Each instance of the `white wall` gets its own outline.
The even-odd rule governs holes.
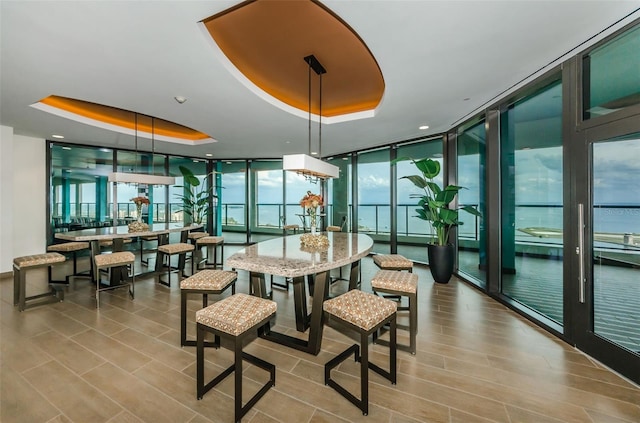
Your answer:
[[[12,225],[13,219],[13,136],[13,128],[4,126],[0,126],[0,273],[10,272],[12,269],[13,245],[12,247],[13,237]]]
[[[0,202],[0,237],[1,241],[0,266],[0,273],[12,272],[12,259],[19,256],[42,253],[46,251],[46,212],[48,205],[46,201],[47,186],[46,169],[46,140],[16,135],[11,127],[0,127],[1,131],[0,146],[1,181]],[[44,281],[42,276],[38,278],[30,277],[31,282],[39,281],[38,285],[42,286]],[[40,292],[40,288],[29,283],[28,292],[34,290]],[[47,291],[45,282],[42,291]]]

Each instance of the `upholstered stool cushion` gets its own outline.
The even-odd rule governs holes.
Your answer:
[[[374,255],[373,258],[374,263],[381,269],[400,270],[411,270],[413,267],[413,262],[407,259],[401,255],[395,254],[390,254],[386,255]]]
[[[226,298],[196,312],[196,322],[231,335],[237,336],[252,328],[266,318],[274,314],[277,308],[277,304],[273,301],[246,294],[239,293]]]
[[[135,257],[133,253],[129,252],[115,252],[110,254],[102,254],[95,256],[95,263],[98,268],[113,267],[130,264],[135,261]]]
[[[299,225],[297,224],[291,224],[289,225],[285,225],[284,224],[283,229],[288,230],[297,230],[299,229]]]
[[[370,293],[365,292],[358,290],[352,290],[324,302],[323,307],[324,311],[358,327],[366,331],[374,327],[397,311],[397,304],[393,301],[382,298]]]
[[[374,290],[389,290],[399,292],[415,294],[417,291],[418,275],[411,273],[394,271],[392,270],[379,270],[371,280],[371,285]]]
[[[205,237],[209,236],[209,233],[205,232],[190,232],[188,235],[188,239],[195,240]]]
[[[221,236],[204,236],[206,237],[201,237],[196,240],[196,244],[200,246],[201,245],[216,245],[220,244],[224,242],[224,238]]]
[[[160,252],[171,255],[176,254],[184,253],[193,251],[196,248],[192,244],[184,243],[174,243],[170,244],[160,245],[157,249]]]
[[[203,270],[181,281],[180,286],[181,289],[196,290],[221,291],[225,289],[226,287],[237,279],[237,272],[233,271],[217,270],[210,269],[212,270]]]
[[[78,241],[80,242],[69,242],[58,244],[51,245],[46,249],[51,252],[70,252],[82,250],[89,248],[89,242],[84,242]]]
[[[38,254],[18,257],[13,259],[13,264],[19,269],[23,269],[31,267],[35,267],[49,265],[63,262],[66,260],[65,256],[56,252],[52,252],[50,253]]]
[[[332,232],[339,232],[341,231],[341,227],[339,226],[329,225],[331,226],[327,226],[326,230]]]

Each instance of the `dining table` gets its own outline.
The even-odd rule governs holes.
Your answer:
[[[66,241],[84,241],[90,243],[90,250],[92,274],[95,270],[94,265],[94,257],[100,253],[100,242],[107,241],[112,241],[112,252],[123,251],[124,240],[136,237],[158,237],[158,246],[169,243],[169,234],[179,232],[181,235],[181,242],[186,242],[189,231],[201,229],[203,225],[199,224],[184,225],[183,223],[156,223],[149,226],[149,229],[145,231],[130,232],[128,225],[92,228],[73,231],[61,232],[55,234],[55,238]],[[113,271],[111,274],[110,285],[115,285],[120,283],[126,279],[126,273]],[[154,273],[155,269],[145,273],[139,273],[135,276]]]
[[[315,355],[320,352],[323,328],[322,311],[323,303],[329,293],[330,271],[350,264],[349,289],[357,288],[359,280],[361,259],[369,254],[373,247],[373,239],[366,234],[339,232],[323,232],[318,234],[328,238],[328,246],[312,247],[301,243],[302,238],[310,234],[295,234],[263,241],[243,248],[225,260],[225,265],[235,270],[249,271],[251,294],[265,298],[271,298],[272,293],[267,292],[265,275],[281,276],[292,280],[296,328],[300,332],[308,331],[308,339],[303,339],[274,331],[268,324],[259,331],[261,337],[289,347]],[[308,277],[313,296],[310,314],[307,310],[307,291],[305,281]]]

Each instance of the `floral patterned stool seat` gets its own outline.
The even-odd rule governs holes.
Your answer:
[[[56,252],[49,253],[32,255],[14,258],[13,263],[14,285],[14,306],[17,305],[19,311],[23,311],[27,308],[37,305],[62,301],[64,298],[64,292],[51,287],[48,292],[42,294],[26,297],[26,271],[32,269],[52,266],[66,262],[65,256]],[[48,301],[40,301],[36,303],[27,304],[27,301],[39,299],[49,297]]]
[[[52,267],[48,267],[48,279],[49,283],[63,283],[73,288],[71,285],[75,278],[92,278],[90,272],[79,273],[77,270],[77,254],[79,251],[88,250],[90,246],[88,242],[83,242],[80,241],[76,242],[65,242],[63,243],[50,245],[47,249],[48,252],[57,252],[65,255],[71,253],[73,258],[73,270],[71,274],[65,276],[65,280],[53,280],[52,275]]]
[[[196,346],[196,340],[187,340],[187,320],[186,316],[187,310],[187,298],[189,294],[202,294],[202,308],[208,307],[208,294],[218,295],[221,294],[231,286],[232,294],[235,294],[235,283],[237,279],[237,272],[233,271],[217,270],[203,270],[185,279],[180,282],[181,296],[181,346]],[[207,342],[205,346],[219,346]]]
[[[386,270],[406,270],[411,273],[413,268],[413,262],[405,258],[404,256],[396,254],[388,254],[386,255],[380,254],[373,256],[373,260],[376,265],[381,269]]]
[[[96,308],[99,308],[100,303],[99,294],[102,291],[115,289],[124,287],[128,287],[131,299],[134,299],[134,266],[135,256],[132,252],[125,251],[106,254],[100,254],[94,257],[95,269],[96,297]],[[121,268],[126,266],[127,270],[127,274],[123,275],[129,282],[117,284],[118,285],[109,285],[105,287],[101,287],[100,278],[100,270],[107,269],[109,274],[109,280],[112,282],[111,273],[114,268]]]
[[[397,348],[408,351],[412,354],[416,355],[417,312],[417,293],[418,277],[416,274],[391,270],[379,270],[372,279],[371,283],[374,293],[384,293],[399,297],[401,302],[403,296],[408,298],[408,306],[404,306],[398,305],[398,311],[409,311],[409,325],[407,326],[398,324],[397,327],[403,329],[408,330],[410,338],[409,346],[398,344]],[[388,345],[388,341],[377,339],[377,334],[374,334],[374,342],[383,345]]]
[[[180,281],[181,276],[185,276],[184,271],[186,260],[186,253],[191,253],[192,256],[196,246],[188,243],[172,243],[158,246],[157,251],[156,266],[155,270],[157,274],[157,282],[170,287],[171,275],[171,271],[176,271],[178,275],[178,281]],[[161,273],[164,265],[165,257],[167,260],[167,280],[163,281],[161,277]],[[173,268],[171,265],[171,257],[174,255],[179,255],[178,266]],[[194,267],[192,259],[191,273],[193,274]]]
[[[276,315],[277,304],[273,301],[245,294],[235,294],[196,312],[197,334],[197,356],[196,360],[197,384],[197,400],[202,399],[204,394],[214,387],[232,373],[235,373],[234,408],[235,423],[239,421],[251,408],[275,383],[276,369],[275,365],[242,351],[243,345],[249,336],[256,336],[258,329],[268,324],[269,320]],[[213,333],[218,343],[222,337],[230,341],[234,352],[234,363],[214,378],[205,384],[204,379],[204,337],[207,332]],[[242,360],[244,360],[269,372],[270,378],[255,395],[250,398],[243,407],[242,402]]]
[[[187,237],[189,241],[190,242],[195,245],[195,243],[198,239],[209,236],[210,234],[206,232],[198,231],[193,231],[189,233]]]
[[[359,290],[352,290],[322,303],[325,319],[331,319],[360,334],[360,345],[354,344],[326,363],[324,369],[324,382],[360,409],[364,415],[368,415],[368,369],[373,370],[396,385],[397,368],[396,359],[397,354],[396,345],[396,324],[397,304],[393,301],[382,298],[370,293],[363,292]],[[360,361],[360,400],[331,378],[331,370],[348,358],[353,353],[356,361]],[[389,372],[373,363],[369,362],[368,337],[386,324],[390,324],[389,361]]]
[[[211,266],[215,269],[219,264],[221,268],[223,266],[224,252],[224,238],[221,236],[206,236],[200,238],[196,240],[196,247],[199,253],[200,260],[196,264],[196,269],[200,271],[200,265],[204,262],[204,267]],[[207,256],[204,260],[202,257],[202,247],[205,247],[207,251]],[[209,255],[210,247],[213,247],[213,262],[209,261],[210,253]],[[218,246],[220,246],[220,261],[218,264],[217,254]]]

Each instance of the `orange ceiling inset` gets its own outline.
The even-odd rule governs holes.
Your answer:
[[[322,76],[322,116],[331,117],[376,109],[381,100],[385,89],[383,76],[375,59],[365,44],[347,24],[320,3],[313,0],[284,1],[274,0],[250,0],[203,20],[203,24],[222,51],[238,70],[263,91],[291,106],[304,111],[309,111],[309,81],[308,66],[303,57],[313,54],[328,72]],[[318,114],[319,98],[318,76],[312,72],[312,113]]]
[[[51,107],[85,118],[127,129],[152,134],[160,138],[190,141],[194,143],[212,139],[208,135],[184,126],[164,120],[109,106],[102,105],[85,101],[53,95],[42,99],[39,103]]]

